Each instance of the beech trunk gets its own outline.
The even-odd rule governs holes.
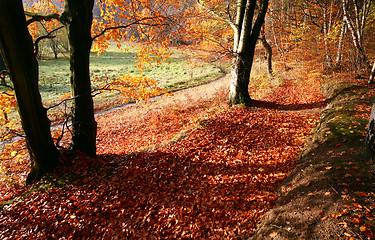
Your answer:
[[[268,7],[268,0],[238,0],[237,5],[237,13],[235,25],[236,29],[234,35],[234,58],[231,76],[231,81],[229,97],[230,105],[243,104],[247,106],[251,106],[251,100],[248,89],[251,71],[254,55],[255,48]]]
[[[72,109],[72,138],[71,149],[83,152],[90,156],[96,156],[96,142],[97,124],[94,117],[93,101],[91,91],[91,84],[89,72],[89,66],[90,52],[92,44],[91,30],[92,20],[92,12],[94,1],[92,0],[83,0],[79,1],[73,0],[65,0],[65,9],[61,19],[67,29],[70,47],[70,68],[71,76],[70,80],[71,84],[71,91],[72,97],[74,97]]]
[[[29,152],[32,164],[30,173],[28,174],[27,181],[28,184],[38,180],[46,172],[54,168],[58,163],[58,159],[59,153],[53,142],[50,131],[50,122],[47,116],[46,110],[43,106],[38,86],[38,64],[34,52],[33,42],[27,28],[22,2],[21,0],[14,0],[10,1],[0,1],[0,46],[1,54],[4,60],[15,91],[21,123],[26,136],[26,142]]]

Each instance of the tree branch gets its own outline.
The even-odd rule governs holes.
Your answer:
[[[212,14],[219,19],[230,25],[231,27],[234,31],[238,31],[236,24],[235,24],[230,20],[224,18],[218,15],[217,13],[210,9],[206,7],[202,4],[200,0],[196,0],[196,1],[198,5],[199,6],[204,9],[208,12]]]
[[[92,41],[93,41],[106,33],[107,31],[119,29],[124,29],[129,27],[133,25],[139,25],[152,26],[156,26],[167,25],[165,24],[160,24],[144,23],[144,21],[148,20],[152,20],[158,18],[167,18],[165,17],[144,17],[146,18],[139,19],[132,22],[128,24],[124,25],[109,27],[108,27],[103,30],[98,34],[92,37]]]
[[[34,47],[34,52],[35,56],[37,56],[39,51],[39,42],[44,39],[49,38],[54,38],[57,36],[51,36],[51,34],[55,32],[64,27],[65,26],[60,26],[60,27],[53,30],[46,35],[39,37],[35,40]]]
[[[25,10],[25,15],[32,18],[26,21],[27,26],[28,25],[34,22],[43,20],[46,21],[50,21],[54,19],[59,20],[60,20],[60,14],[54,13],[44,15],[42,14],[34,13],[26,11]]]

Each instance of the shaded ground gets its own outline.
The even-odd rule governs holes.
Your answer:
[[[330,101],[323,113],[313,138],[299,159],[297,166],[278,189],[279,205],[263,216],[263,220],[259,225],[255,235],[250,239],[374,239],[375,218],[374,168],[374,163],[364,156],[364,142],[365,129],[374,95],[374,87],[366,85],[366,80],[350,81],[349,76],[345,76],[345,82],[336,82],[326,88],[325,94]]]

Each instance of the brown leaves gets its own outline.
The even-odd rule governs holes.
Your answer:
[[[317,120],[318,115],[238,107],[229,108],[217,105],[226,104],[221,96],[215,96],[209,100],[190,101],[182,105],[167,105],[163,107],[144,108],[134,107],[134,113],[130,108],[125,114],[121,111],[98,117],[99,126],[98,143],[99,158],[92,159],[79,155],[74,158],[61,158],[66,165],[51,183],[52,187],[32,193],[19,202],[4,207],[0,214],[0,230],[2,238],[11,237],[28,238],[42,236],[46,238],[57,238],[62,236],[76,238],[92,237],[97,238],[117,236],[121,238],[180,238],[203,239],[213,238],[230,239],[237,237],[248,238],[254,231],[255,225],[259,218],[276,203],[276,196],[273,191],[287,175],[294,166],[294,161],[312,128],[312,122]],[[170,140],[182,130],[191,128],[186,135],[177,140],[143,151],[133,152],[143,146],[147,146]],[[63,185],[58,184],[61,178],[69,180]],[[26,231],[26,236],[20,236]]]

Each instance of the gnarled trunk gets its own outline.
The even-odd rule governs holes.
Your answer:
[[[31,183],[37,180],[46,172],[54,168],[58,163],[58,157],[59,153],[53,142],[50,131],[50,122],[47,116],[46,109],[43,107],[38,86],[38,64],[34,52],[33,42],[26,25],[26,21],[21,0],[14,0],[10,1],[0,1],[0,47],[1,53],[7,67],[15,91],[18,107],[23,129],[26,136],[26,141],[32,163],[31,170],[27,178],[27,183]]]

